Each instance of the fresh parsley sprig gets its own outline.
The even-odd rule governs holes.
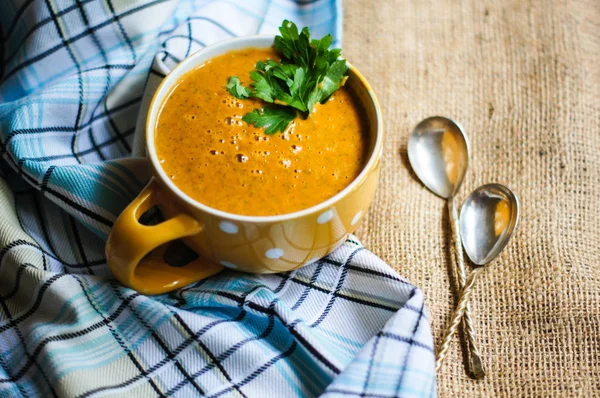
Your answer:
[[[236,76],[230,77],[226,87],[231,94],[237,98],[243,99],[249,97],[251,93],[250,89],[245,87],[241,84],[240,79]]]
[[[274,134],[278,131],[284,132],[288,125],[293,121],[296,116],[296,112],[294,110],[282,107],[278,107],[276,108],[268,108],[256,109],[246,114],[242,119],[248,123],[253,124],[257,127],[265,127],[265,134]]]
[[[279,30],[281,34],[275,37],[274,47],[281,57],[281,62],[273,60],[259,61],[250,75],[252,88],[244,87],[237,76],[230,77],[226,87],[233,96],[240,99],[254,97],[275,105],[250,112],[241,119],[258,127],[265,127],[265,134],[273,134],[279,131],[284,132],[300,111],[306,118],[313,111],[316,104],[325,102],[335,91],[345,84],[348,67],[346,61],[340,57],[341,49],[329,49],[333,40],[331,34],[319,39],[311,39],[309,30],[306,26],[300,33],[297,27],[292,21],[284,20]]]

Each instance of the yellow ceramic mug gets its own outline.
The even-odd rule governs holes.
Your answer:
[[[277,216],[248,216],[232,214],[211,208],[190,198],[171,181],[160,166],[155,148],[155,125],[163,101],[182,75],[214,57],[230,51],[246,48],[267,48],[273,45],[274,36],[253,36],[228,40],[208,47],[188,57],[166,76],[157,90],[151,103],[147,119],[146,145],[154,176],[149,183],[117,219],[109,236],[106,248],[107,261],[115,277],[125,285],[145,294],[158,294],[167,292],[205,278],[220,271],[225,267],[247,272],[266,273],[289,271],[312,262],[328,254],[345,241],[346,237],[353,232],[372,201],[378,181],[382,148],[382,125],[379,104],[370,86],[359,72],[351,65],[347,83],[363,107],[369,123],[370,144],[368,161],[359,176],[341,192],[326,201],[305,210]],[[182,267],[172,267],[163,260],[164,246],[169,242],[180,238],[201,257]],[[138,221],[142,214],[155,205],[159,207],[167,221],[151,226],[143,225]]]

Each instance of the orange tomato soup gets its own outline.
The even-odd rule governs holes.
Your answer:
[[[345,86],[335,92],[325,104],[317,106],[314,112],[305,120],[298,116],[285,133],[266,135],[263,128],[256,128],[241,120],[242,116],[256,108],[262,108],[266,103],[256,99],[238,100],[229,93],[225,86],[230,76],[238,76],[244,85],[250,86],[249,74],[258,60],[279,59],[273,50],[248,49],[229,53],[215,58],[183,76],[164,102],[155,127],[155,143],[157,155],[165,172],[180,189],[195,200],[213,208],[234,214],[260,216],[279,215],[302,210],[327,200],[342,190],[356,178],[367,160],[369,143],[367,122],[359,103]]]

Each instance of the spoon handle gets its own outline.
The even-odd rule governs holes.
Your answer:
[[[468,363],[470,368],[470,372],[475,379],[482,379],[485,375],[480,353],[475,338],[475,332],[471,315],[470,307],[467,303],[463,319],[464,330],[468,341],[468,348],[469,358]],[[454,240],[457,263],[458,285],[461,290],[466,283],[466,270],[462,246],[462,242],[460,234],[458,211],[455,204],[454,197],[448,198],[448,209],[451,222],[451,227]]]
[[[456,308],[454,314],[451,324],[446,333],[443,343],[438,352],[436,366],[436,372],[440,369],[444,359],[445,359],[450,343],[464,314],[472,293],[474,284],[477,278],[485,267],[478,267],[470,273],[462,290],[461,291],[460,298]]]

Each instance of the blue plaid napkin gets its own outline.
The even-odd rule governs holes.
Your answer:
[[[147,164],[143,157],[143,122],[149,99],[165,73],[185,57],[209,44],[235,36],[274,32],[284,18],[309,27],[316,37],[332,32],[338,46],[341,38],[341,1],[321,0],[168,1],[164,0],[3,0],[0,4],[1,61],[0,66],[0,153],[2,157],[0,183],[0,396],[184,396],[303,397],[307,396],[426,397],[436,395],[432,339],[421,293],[353,238],[329,256],[303,269],[277,275],[249,275],[229,271],[166,295],[149,298],[119,285],[111,277],[104,259],[104,241],[116,217],[147,181]]]

